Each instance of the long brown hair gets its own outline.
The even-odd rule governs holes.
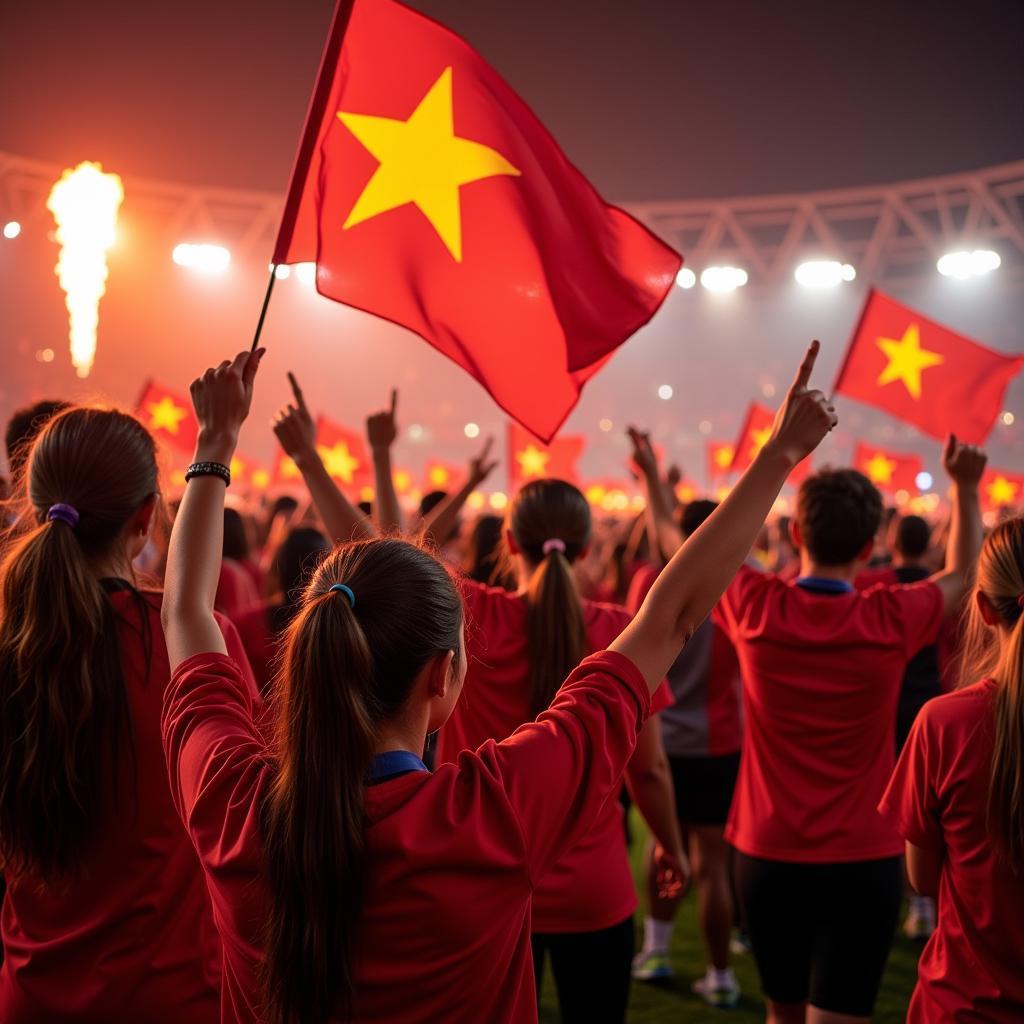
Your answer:
[[[353,950],[362,904],[364,872],[364,789],[379,724],[394,717],[408,697],[417,674],[431,658],[448,651],[459,653],[463,615],[461,598],[449,573],[434,557],[404,540],[380,539],[340,546],[319,565],[307,586],[301,607],[286,635],[281,671],[275,681],[277,774],[264,807],[264,829],[272,902],[268,921],[263,981],[269,1020],[279,1024],[319,1024],[335,1012],[351,1013],[353,1000]],[[354,606],[343,593],[329,590],[339,582],[355,593]]]
[[[530,564],[537,567],[530,578],[526,594],[531,715],[537,715],[546,709],[564,680],[588,652],[583,606],[572,567],[591,539],[591,516],[589,506],[581,491],[562,480],[545,479],[528,483],[515,496],[508,510],[508,527],[519,549]]]
[[[978,562],[977,587],[988,599],[998,616],[1005,633],[1000,637],[984,623],[976,601],[970,602],[961,668],[961,685],[968,685],[982,678],[993,678],[997,685],[995,704],[995,739],[992,763],[988,813],[990,829],[1001,852],[1016,872],[1024,874],[1024,605],[1024,516],[1005,521],[996,527],[985,541]]]
[[[112,555],[130,519],[158,489],[154,440],[136,419],[117,410],[70,408],[50,420],[32,445],[23,482],[25,506],[0,566],[0,855],[5,876],[15,882],[27,872],[48,883],[73,876],[83,848],[103,825],[100,812],[114,777],[123,742],[131,742],[131,726],[113,607],[91,567],[95,560]],[[76,524],[46,518],[51,505],[71,504],[81,517]]]

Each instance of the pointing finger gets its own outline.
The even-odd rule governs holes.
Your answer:
[[[797,371],[791,390],[799,390],[806,389],[809,383],[810,379],[820,347],[820,341],[814,340],[809,347],[800,366]]]

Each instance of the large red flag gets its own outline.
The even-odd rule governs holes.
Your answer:
[[[160,444],[171,446],[179,451],[190,455],[194,452],[198,431],[198,424],[189,399],[153,381],[147,381],[135,407],[138,418]]]
[[[989,510],[996,510],[1006,508],[1024,507],[1024,474],[1008,472],[992,468],[985,470],[980,483],[980,494],[984,507]]]
[[[987,348],[928,319],[873,289],[869,294],[833,390],[873,405],[918,427],[921,431],[943,440],[951,432],[967,443],[979,444],[985,441],[1003,405],[1006,387],[1024,364],[1022,356],[1007,356]]]
[[[339,0],[298,154],[273,259],[275,263],[317,261],[317,289],[324,295],[409,327],[478,380],[504,410],[538,436],[549,441],[577,401],[583,384],[618,346],[653,316],[672,286],[682,258],[628,214],[605,203],[520,98],[468,44],[438,23],[392,0]]]
[[[536,479],[549,478],[560,479],[574,484],[578,483],[576,463],[585,446],[585,438],[581,436],[562,436],[547,445],[540,442],[528,432],[514,423],[509,423],[507,439],[507,460],[509,485],[510,491],[514,492],[522,485]]]
[[[903,454],[861,442],[856,447],[853,466],[866,476],[880,490],[892,493],[902,490],[912,495],[918,492],[917,477],[923,467],[921,458],[911,454]]]

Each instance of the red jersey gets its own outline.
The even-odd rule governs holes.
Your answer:
[[[161,704],[170,673],[160,618],[160,593],[138,593],[112,580],[109,598],[114,606],[134,740],[134,761],[125,746],[118,762],[119,780],[102,811],[94,839],[81,858],[81,876],[64,889],[42,889],[28,878],[5,894],[2,917],[4,960],[0,974],[0,1018],[5,1024],[71,1022],[172,1024],[219,1021],[220,948],[201,866],[171,800],[160,735]],[[220,621],[228,648],[244,664],[240,643],[231,623]],[[252,686],[251,677],[243,677],[240,685]]]
[[[737,647],[745,690],[745,737],[739,777],[725,836],[742,853],[768,859],[797,862],[845,862],[892,857],[902,852],[902,841],[875,810],[894,766],[896,709],[905,665],[923,646],[934,642],[943,618],[942,591],[930,581],[910,586],[875,587],[866,591],[825,592],[745,568],[739,571],[714,612]]]
[[[666,752],[671,757],[711,757],[733,754],[740,749],[742,741],[741,679],[738,659],[732,642],[723,630],[709,619],[698,627],[668,672],[668,684],[672,693],[673,704],[661,713],[662,736]],[[659,574],[655,566],[645,565],[633,578],[627,603],[629,610],[635,615]]]
[[[215,606],[218,611],[234,620],[243,612],[259,601],[259,594],[251,577],[239,562],[229,558],[223,558],[220,571],[215,599]]]
[[[366,788],[368,874],[356,956],[354,1021],[401,1021],[405,1024],[531,1022],[537,1019],[530,937],[530,902],[538,878],[591,828],[605,802],[611,802],[649,708],[648,690],[638,669],[622,655],[608,651],[583,661],[559,692],[548,711],[501,743],[489,742],[432,772],[411,772]],[[224,950],[224,1022],[256,1022],[259,1018],[257,977],[262,929],[268,901],[260,826],[262,804],[273,774],[267,749],[254,720],[253,698],[232,658],[202,653],[180,664],[167,691],[163,719],[164,742],[175,801],[205,868]]]
[[[1009,867],[995,848],[986,822],[994,736],[994,680],[988,680],[932,700],[920,712],[878,810],[900,835],[917,847],[943,853],[936,927],[919,960],[918,979],[907,1017],[910,1022],[983,1021],[995,1024],[1017,1024],[1024,1019],[1024,880]]]
[[[250,607],[237,615],[234,621],[258,687],[262,694],[267,694],[272,673],[272,663],[277,651],[277,637],[274,632],[271,620],[272,611],[280,605],[270,602],[262,602]]]
[[[519,595],[466,580],[462,584],[467,616],[468,669],[462,697],[438,737],[437,762],[454,761],[462,750],[475,749],[489,739],[502,740],[531,719],[526,628],[527,602]],[[581,842],[563,856],[536,888],[533,905],[533,930],[541,934],[602,930],[620,922],[637,910],[637,898],[624,839],[623,807],[618,800],[610,800]],[[632,617],[622,607],[582,601],[589,650],[602,651],[621,633]],[[652,713],[673,702],[665,685],[652,700]]]

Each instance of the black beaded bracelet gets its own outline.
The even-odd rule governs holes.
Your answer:
[[[185,473],[185,482],[190,481],[193,477],[202,476],[216,476],[222,479],[227,487],[231,484],[231,476],[229,467],[217,462],[204,461],[194,463],[188,466]]]

